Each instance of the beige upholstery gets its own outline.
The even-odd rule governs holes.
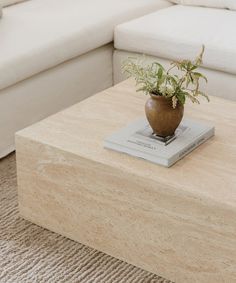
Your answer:
[[[30,0],[17,5],[10,6],[4,9],[4,16],[1,21],[0,30],[0,39],[5,38],[1,41],[0,48],[0,89],[10,86],[20,81],[40,72],[48,69],[68,60],[88,52],[112,41],[113,37],[114,27],[118,24],[150,12],[159,8],[171,5],[170,3],[164,0],[101,0],[97,1],[91,0]]]
[[[92,51],[60,65],[32,77],[0,91],[0,158],[14,150],[14,136],[15,132],[40,120],[93,94],[109,87],[112,86],[112,59],[113,47],[111,44]]]
[[[176,5],[165,9],[163,9],[135,20],[117,26],[115,30],[115,45],[116,49],[134,52],[142,53],[172,60],[187,59],[195,58],[201,49],[203,43],[206,48],[203,63],[204,66],[211,69],[229,73],[236,74],[236,38],[234,30],[236,26],[236,11],[229,11],[229,10]]]

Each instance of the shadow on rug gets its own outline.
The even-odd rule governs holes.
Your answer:
[[[18,214],[16,180],[15,154],[12,154],[0,161],[0,283],[17,283],[21,282],[25,283],[42,282],[64,282],[71,283],[75,282],[82,283],[168,283],[172,283],[169,281],[140,269],[83,245],[65,238],[22,219]]]

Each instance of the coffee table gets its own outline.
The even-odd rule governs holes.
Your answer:
[[[216,136],[201,146],[169,169],[123,154],[104,149],[103,144],[104,138],[133,120],[144,115],[144,103],[147,97],[135,92],[134,81],[128,80],[112,88],[106,90],[44,120],[17,133],[16,140],[19,207],[22,217],[48,229],[164,277],[177,282],[225,282],[229,283],[236,282],[236,103],[213,97],[210,104],[203,101],[201,105],[187,105],[185,111],[186,116],[213,123],[216,127]]]

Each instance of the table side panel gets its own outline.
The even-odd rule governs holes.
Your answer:
[[[104,164],[98,163],[18,135],[16,139],[19,201],[20,214],[26,219],[46,228],[152,272],[156,273],[176,282],[228,282],[236,282],[236,209],[206,199],[202,199],[190,194],[185,193],[164,183],[159,183]]]

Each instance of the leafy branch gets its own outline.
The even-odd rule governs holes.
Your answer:
[[[207,83],[207,78],[201,73],[196,71],[201,65],[205,48],[203,45],[200,53],[194,61],[187,60],[177,61],[171,62],[171,67],[167,70],[160,64],[158,62],[154,62],[148,65],[142,61],[135,58],[130,58],[126,61],[124,63],[122,67],[123,71],[130,77],[135,77],[136,83],[139,87],[136,91],[141,91],[147,94],[152,94],[161,96],[165,96],[167,98],[172,99],[173,108],[177,107],[177,103],[185,104],[186,98],[188,98],[194,103],[200,103],[198,99],[199,96],[203,96],[209,101],[208,95],[200,91],[200,81],[203,80]],[[176,68],[181,75],[171,74]]]

